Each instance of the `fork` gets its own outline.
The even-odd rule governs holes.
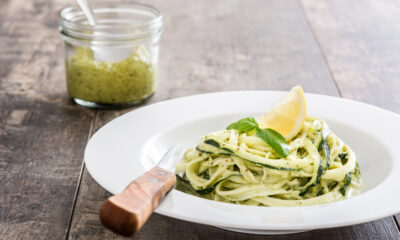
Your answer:
[[[122,193],[110,197],[101,205],[99,216],[103,225],[117,233],[118,233],[124,236],[130,236],[136,233],[142,227],[154,210],[159,204],[166,193],[174,186],[176,179],[174,171],[176,162],[183,151],[176,145],[169,148],[156,166],[151,169],[136,179],[128,185]]]

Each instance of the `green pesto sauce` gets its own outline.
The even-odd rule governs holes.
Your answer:
[[[155,73],[152,65],[142,60],[144,57],[139,55],[138,51],[133,52],[128,58],[118,62],[99,62],[95,60],[91,48],[81,47],[76,49],[69,61],[66,61],[66,78],[68,91],[71,97],[91,102],[109,104],[120,104],[134,102],[142,100],[153,94],[155,90]]]

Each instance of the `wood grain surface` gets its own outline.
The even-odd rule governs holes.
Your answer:
[[[160,68],[160,84],[156,94],[147,104],[181,96],[218,91],[263,89],[268,90],[287,90],[299,83],[306,91],[355,99],[379,106],[400,113],[400,82],[397,78],[400,72],[400,0],[366,1],[344,0],[315,1],[273,0],[192,1],[176,0],[165,1],[150,0],[142,2],[154,5],[164,13],[164,32],[161,43]],[[63,63],[63,46],[57,31],[58,11],[72,2],[68,0],[31,0],[1,0],[0,8],[0,239],[123,239],[102,226],[98,218],[98,212],[102,202],[111,195],[92,179],[83,164],[83,153],[88,137],[109,121],[123,113],[136,108],[109,111],[88,109],[72,104],[66,93]],[[298,234],[277,236],[261,236],[236,233],[204,225],[191,223],[154,214],[133,239],[369,239],[400,239],[399,230],[393,217],[354,226],[331,229],[316,230]]]
[[[399,78],[400,68],[400,1],[385,0],[360,2],[356,0],[333,0],[323,1],[301,0],[308,20],[328,63],[328,66],[343,97],[357,100],[388,109],[395,112],[400,113],[400,82]]]
[[[3,1],[0,5],[0,239],[62,239],[66,236],[73,208],[75,196],[81,173],[83,153],[94,118],[95,111],[79,107],[71,103],[65,92],[65,85],[63,63],[63,47],[57,31],[57,9],[63,7],[63,3],[54,4],[49,1]]]

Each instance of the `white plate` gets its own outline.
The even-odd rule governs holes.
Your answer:
[[[365,184],[365,190],[360,195],[344,200],[327,204],[299,207],[261,207],[236,205],[207,200],[172,190],[155,212],[160,214],[184,220],[226,228],[237,231],[256,233],[286,233],[350,225],[370,221],[395,214],[400,212],[400,149],[399,145],[400,129],[400,115],[370,105],[343,99],[306,93],[308,115],[320,117],[327,121],[333,131],[352,147],[357,156]],[[168,147],[179,142],[186,148],[196,146],[201,135],[224,128],[231,123],[243,117],[261,115],[273,106],[287,92],[267,91],[241,91],[239,92],[223,92],[192,96],[165,101],[141,108],[121,116],[102,127],[90,140],[85,151],[85,160],[86,166],[92,177],[102,186],[113,194],[119,193],[134,179],[152,167],[159,159]]]

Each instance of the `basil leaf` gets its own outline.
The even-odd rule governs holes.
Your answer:
[[[247,132],[252,130],[258,128],[258,122],[252,117],[247,117],[249,118],[244,118],[234,123],[230,124],[227,128],[227,130],[235,129],[241,132]]]
[[[257,128],[256,133],[256,135],[273,148],[280,156],[285,157],[289,154],[290,150],[289,146],[285,139],[281,134],[274,130],[269,128],[265,129],[261,129]]]
[[[252,130],[256,129],[256,135],[273,148],[280,156],[285,157],[289,154],[290,150],[288,144],[283,136],[279,133],[274,130],[269,128],[265,129],[260,129],[257,120],[252,117],[247,117],[249,118],[244,118],[234,123],[230,124],[227,128],[227,130],[235,129],[241,132],[248,132]]]

